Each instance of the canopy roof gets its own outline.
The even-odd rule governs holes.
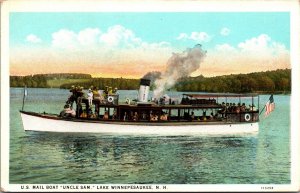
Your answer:
[[[202,94],[184,94],[182,95],[194,98],[211,98],[228,97],[256,97],[259,95],[257,94],[248,93],[244,94],[230,93],[204,93]]]

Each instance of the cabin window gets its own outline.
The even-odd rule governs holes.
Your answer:
[[[170,112],[170,120],[178,120],[179,118],[178,119],[179,109],[171,109]]]

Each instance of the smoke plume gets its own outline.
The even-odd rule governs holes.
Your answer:
[[[156,79],[154,83],[156,88],[155,89],[153,95],[154,98],[158,98],[162,96],[163,95],[165,90],[169,89],[173,86],[174,86],[178,79],[188,76],[199,68],[201,63],[206,55],[206,51],[202,50],[202,45],[198,44],[193,47],[194,48],[189,48],[184,51],[185,52],[179,53],[173,53],[173,55],[169,58],[165,72],[161,73],[161,77],[158,79]]]
[[[161,78],[161,75],[162,73],[158,71],[154,71],[146,73],[143,77],[143,79],[147,79],[151,81],[151,85],[152,83],[153,85],[156,80]]]

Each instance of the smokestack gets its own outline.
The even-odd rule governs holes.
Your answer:
[[[150,82],[152,82],[148,79],[141,79],[140,82],[139,94],[138,99],[139,102],[146,102],[148,101],[148,97],[150,88]]]

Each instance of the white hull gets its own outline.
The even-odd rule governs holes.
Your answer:
[[[27,131],[61,132],[69,132],[92,133],[97,133],[119,135],[164,135],[168,136],[183,135],[188,135],[192,136],[197,135],[250,135],[257,134],[259,129],[258,122],[240,123],[221,123],[219,124],[206,122],[202,122],[198,124],[186,125],[175,124],[173,125],[150,125],[146,123],[144,125],[130,122],[124,124],[124,122],[119,123],[113,122],[96,122],[74,121],[52,119],[26,114],[21,112],[24,130]]]

